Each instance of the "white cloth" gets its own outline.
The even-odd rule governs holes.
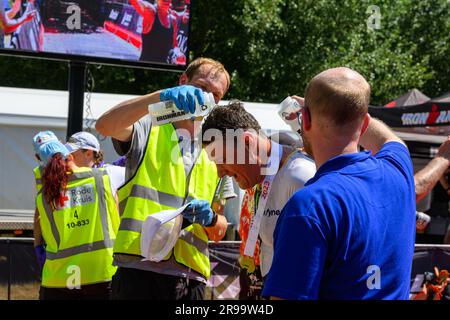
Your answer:
[[[117,189],[123,185],[125,181],[125,167],[122,167],[113,165],[105,164],[104,168],[108,175],[110,180],[112,194],[114,195],[117,193]]]
[[[272,183],[273,183],[266,206],[261,223],[259,235],[261,239],[260,253],[261,271],[263,277],[269,272],[272,262],[274,250],[273,247],[273,235],[277,221],[282,209],[293,194],[304,186],[307,181],[315,175],[316,170],[315,163],[309,158],[299,151],[290,156],[279,170]]]

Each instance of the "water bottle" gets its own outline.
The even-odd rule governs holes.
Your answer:
[[[301,116],[300,111],[301,107],[298,101],[288,96],[288,97],[281,102],[278,107],[278,113],[285,123],[289,125],[293,131],[297,132],[297,131],[301,130]]]
[[[424,233],[426,228],[427,228],[431,220],[431,217],[425,213],[416,211],[416,233]]]
[[[152,124],[157,126],[178,121],[183,120],[189,119],[193,117],[205,117],[212,109],[216,104],[212,93],[203,92],[204,100],[204,104],[200,105],[196,99],[195,113],[187,113],[183,110],[179,110],[173,101],[164,101],[149,105],[148,107],[149,113],[151,117]]]

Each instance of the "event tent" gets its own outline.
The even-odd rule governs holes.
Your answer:
[[[448,92],[438,97],[431,99],[432,102],[445,102],[450,103],[450,92]]]
[[[398,98],[386,104],[385,103],[385,107],[389,108],[391,107],[408,106],[420,104],[424,103],[430,100],[430,98],[417,89],[414,88],[405,94]]]
[[[450,126],[450,101],[443,99],[430,99],[425,95],[416,89],[414,89],[401,97],[383,106],[369,106],[369,112],[372,116],[380,119],[390,126],[396,128],[428,127],[445,126]],[[449,131],[446,129],[442,130],[434,130],[433,133],[439,132],[441,134]]]

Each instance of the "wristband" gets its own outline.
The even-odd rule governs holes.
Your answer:
[[[214,227],[216,224],[218,219],[218,215],[217,213],[213,211],[213,216],[212,220],[210,224],[204,227]]]

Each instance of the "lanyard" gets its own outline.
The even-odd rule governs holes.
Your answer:
[[[244,250],[244,255],[248,256],[253,257],[259,233],[262,218],[268,199],[273,182],[274,179],[278,171],[283,151],[282,146],[272,141],[272,145],[271,152],[269,160],[270,172],[274,174],[266,175],[266,176],[262,184],[262,190],[259,198],[257,211],[253,216],[250,224],[249,231],[246,243]]]

